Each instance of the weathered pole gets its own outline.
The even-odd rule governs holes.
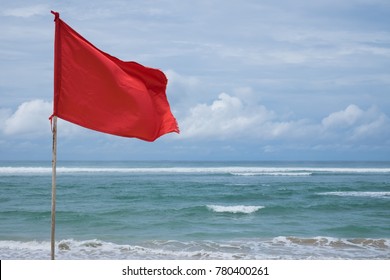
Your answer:
[[[56,213],[56,172],[57,150],[57,117],[53,115],[52,122],[52,132],[53,136],[52,153],[52,196],[51,217],[51,260],[55,260],[55,235]]]

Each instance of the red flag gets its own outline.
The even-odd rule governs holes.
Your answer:
[[[138,138],[147,141],[153,141],[166,133],[175,132],[180,133],[176,120],[171,112],[166,95],[167,78],[162,71],[146,67],[134,62],[123,61],[98,49],[60,19],[58,13],[52,12],[55,16],[55,24],[54,103],[52,115],[90,129],[119,136]]]

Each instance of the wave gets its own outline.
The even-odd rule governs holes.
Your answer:
[[[231,175],[240,176],[308,176],[312,175],[312,172],[242,172],[240,173],[230,173]]]
[[[265,239],[233,240],[229,241],[209,241],[205,240],[191,241],[165,240],[154,240],[141,242],[133,244],[118,244],[94,239],[80,241],[72,239],[61,240],[56,242],[56,259],[152,259],[158,260],[169,259],[203,259],[207,260],[218,259],[230,260],[239,259],[364,259],[390,259],[390,239],[352,238],[354,239],[327,237],[318,237],[306,238],[286,236],[280,236],[275,238]],[[46,241],[0,241],[0,259],[50,259],[50,242]]]
[[[281,244],[287,246],[303,246],[326,247],[335,249],[348,248],[362,248],[360,249],[369,248],[373,248],[382,250],[386,250],[390,249],[390,239],[381,239],[359,238],[349,238],[321,237],[322,236],[310,238],[289,237],[281,236],[273,239],[274,244]]]
[[[232,213],[236,214],[239,213],[246,214],[250,214],[255,212],[266,207],[262,206],[248,206],[240,205],[232,206],[212,205],[207,205],[206,207],[210,210],[217,213]]]
[[[390,192],[368,192],[348,191],[337,191],[335,192],[328,192],[318,193],[320,195],[339,196],[346,197],[362,197],[381,198],[390,198]]]
[[[293,167],[244,167],[242,166],[232,167],[226,166],[228,167],[146,167],[142,168],[124,167],[57,167],[57,173],[63,173],[67,174],[72,173],[178,173],[201,174],[225,174],[247,176],[265,175],[284,176],[309,176],[315,173],[334,173],[339,174],[348,173],[368,173],[372,174],[383,173],[390,173],[390,168],[335,168]],[[51,167],[0,167],[0,175],[36,174],[50,174],[52,171]]]

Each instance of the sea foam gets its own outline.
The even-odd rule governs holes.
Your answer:
[[[95,239],[91,240],[81,240],[67,239],[56,242],[56,259],[69,260],[85,260],[100,259],[104,260],[133,259],[153,259],[157,260],[166,259],[194,259],[198,260],[207,259],[211,260],[220,259],[228,260],[241,259],[344,259],[389,259],[390,239],[384,239],[356,238],[350,239],[331,237],[315,237],[303,238],[291,236],[280,236],[269,239],[256,239],[221,241],[208,241],[204,240],[192,241],[164,240],[154,240],[133,244],[118,244]],[[0,241],[0,259],[50,259],[50,241]]]
[[[221,213],[235,213],[233,214],[239,213],[248,214],[253,213],[261,209],[266,208],[263,206],[252,206],[238,205],[232,206],[214,205],[207,205],[207,208],[212,211],[214,212]]]
[[[336,192],[328,192],[318,193],[320,195],[341,196],[344,197],[362,197],[381,198],[390,198],[390,192],[368,192],[348,191],[338,191]]]
[[[278,171],[268,172],[264,171],[262,172],[235,172],[231,173],[231,175],[240,176],[308,176],[312,175],[312,172],[276,172]]]

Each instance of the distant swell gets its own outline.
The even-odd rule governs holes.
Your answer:
[[[212,211],[214,212],[221,213],[239,213],[248,214],[253,213],[261,209],[266,208],[263,206],[246,206],[242,205],[232,206],[212,205],[207,205],[207,208]]]
[[[174,174],[178,173],[197,174],[228,174],[242,176],[308,176],[319,173],[333,173],[340,174],[345,173],[349,174],[364,173],[390,173],[390,168],[326,168],[304,167],[236,167],[232,166],[220,167],[139,167],[60,167],[60,166],[56,168],[58,173],[143,173],[167,173]],[[51,167],[0,167],[0,175],[29,174],[51,174]]]

